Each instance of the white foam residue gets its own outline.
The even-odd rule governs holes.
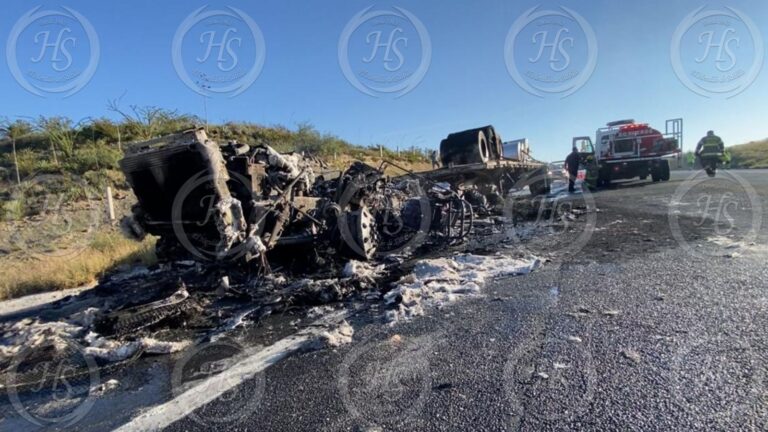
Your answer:
[[[372,281],[382,273],[384,269],[384,265],[374,266],[368,263],[354,260],[350,260],[345,266],[342,272],[342,278],[351,278],[363,280],[368,280]]]
[[[165,341],[161,341],[151,338],[142,338],[136,341],[120,342],[103,338],[92,339],[89,346],[85,348],[85,353],[94,357],[111,362],[117,362],[125,360],[136,354],[140,350],[149,354],[169,354],[178,352],[190,346],[190,341],[173,342]]]
[[[419,261],[411,274],[401,278],[396,287],[384,296],[385,301],[391,305],[397,304],[396,308],[389,311],[387,317],[390,323],[424,314],[425,307],[434,306],[440,308],[462,297],[479,294],[488,280],[502,276],[528,274],[541,264],[538,258],[519,259],[500,255],[487,256],[463,254],[448,258],[439,258]]]
[[[739,248],[743,246],[740,242],[735,241],[727,237],[721,236],[714,236],[716,237],[711,237],[706,240],[717,245],[723,247],[731,249],[735,249]]]
[[[239,312],[232,317],[233,318],[228,319],[224,326],[225,330],[233,330],[245,326],[246,322],[246,318],[252,313],[262,308],[259,306],[257,307],[253,307]]]
[[[72,315],[69,319],[70,322],[78,325],[85,328],[90,328],[94,322],[96,318],[101,311],[99,308],[91,307],[76,313]]]
[[[180,341],[176,342],[168,341],[162,341],[151,338],[142,338],[140,341],[145,352],[152,354],[169,354],[181,351],[185,349],[191,345],[191,341]]]
[[[325,305],[323,306],[316,306],[309,309],[307,313],[307,318],[312,319],[316,319],[321,317],[329,313],[334,311],[334,308],[330,306]]]
[[[160,341],[150,338],[144,338],[134,341],[118,341],[106,338],[94,332],[86,332],[86,327],[90,327],[98,310],[91,308],[74,315],[67,321],[44,322],[37,319],[24,319],[12,324],[2,327],[2,339],[0,339],[0,360],[11,358],[19,353],[24,349],[37,349],[52,347],[59,352],[64,352],[71,347],[71,342],[76,341],[83,345],[85,354],[111,362],[122,361],[131,357],[140,349],[147,353],[154,354],[167,354],[180,351],[189,346],[189,341],[175,342]]]
[[[134,355],[141,347],[141,343],[138,341],[123,343],[119,343],[114,341],[104,340],[104,341],[95,346],[90,346],[85,348],[85,354],[97,358],[112,362],[117,362],[125,360]]]
[[[3,333],[2,340],[0,340],[0,358],[5,357],[11,357],[17,354],[24,348],[33,349],[51,346],[58,350],[65,350],[68,345],[68,341],[73,339],[84,330],[82,327],[71,323],[61,321],[51,322],[44,322],[27,318],[2,328]]]
[[[90,394],[96,396],[102,396],[118,388],[120,384],[119,380],[114,379],[110,379],[110,380],[91,389]]]
[[[321,333],[320,338],[323,342],[325,346],[332,347],[337,347],[351,343],[354,330],[352,326],[345,320],[339,326],[332,330]]]

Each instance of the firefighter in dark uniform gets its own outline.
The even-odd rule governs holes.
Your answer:
[[[710,166],[714,166],[723,161],[724,154],[725,152],[723,140],[712,131],[708,131],[707,136],[701,139],[696,148],[695,155],[700,158],[702,166],[706,168]]]
[[[569,189],[570,194],[575,192],[575,182],[578,176],[579,165],[580,161],[580,157],[578,149],[574,146],[571,153],[568,156],[565,161],[565,167],[568,173]]]

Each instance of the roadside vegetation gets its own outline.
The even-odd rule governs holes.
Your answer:
[[[118,99],[107,104],[113,118],[89,118],[76,121],[62,116],[31,118],[0,119],[0,269],[0,300],[43,291],[72,288],[93,282],[100,276],[118,266],[137,262],[154,263],[154,242],[151,238],[141,243],[124,238],[114,223],[107,223],[103,202],[106,188],[111,187],[114,195],[119,196],[117,219],[126,213],[135,200],[118,165],[125,149],[133,143],[165,135],[204,124],[202,120],[195,116],[152,106],[131,106],[122,109]],[[409,169],[422,172],[430,167],[427,149],[409,148],[398,151],[376,146],[369,147],[354,145],[332,134],[322,133],[308,123],[301,123],[291,129],[283,126],[264,126],[246,121],[207,125],[209,136],[221,142],[235,140],[249,144],[265,143],[282,152],[300,151],[320,157],[339,171],[357,159],[377,166],[382,158],[395,161]],[[86,240],[88,244],[74,255],[55,253],[69,247],[75,237]],[[96,205],[101,219],[97,224],[77,219],[87,219]],[[61,226],[49,230],[52,219]]]
[[[124,237],[119,232],[106,231],[98,234],[93,238],[89,247],[83,249],[75,255],[33,254],[8,255],[0,257],[0,266],[3,270],[0,274],[0,300],[48,291],[73,288],[94,283],[101,276],[110,270],[123,265],[138,264],[151,265],[156,262],[153,239],[138,242]]]
[[[731,167],[741,169],[768,169],[768,138],[760,141],[752,142],[746,144],[734,146],[728,148],[731,154]]]

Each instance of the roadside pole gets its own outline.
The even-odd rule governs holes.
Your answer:
[[[110,186],[107,186],[106,191],[107,214],[109,222],[114,222],[115,218],[114,205],[113,200],[112,191]]]

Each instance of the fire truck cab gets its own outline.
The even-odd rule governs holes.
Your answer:
[[[597,130],[595,142],[588,136],[574,137],[573,144],[580,152],[582,166],[586,168],[586,184],[591,187],[607,186],[614,180],[639,178],[643,180],[650,176],[654,182],[670,180],[670,160],[680,163],[682,151],[683,133],[683,119],[667,120],[665,134],[645,123],[638,123],[633,120],[622,120],[608,123],[606,127]]]

